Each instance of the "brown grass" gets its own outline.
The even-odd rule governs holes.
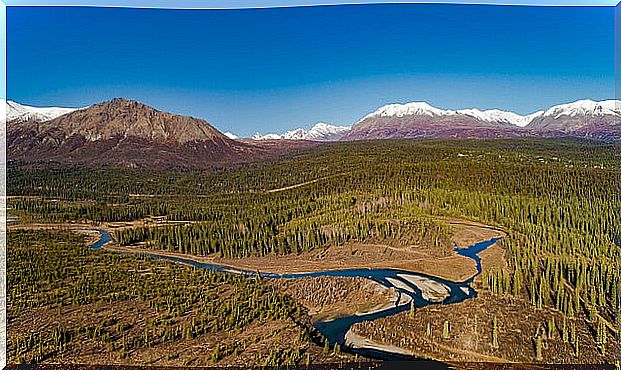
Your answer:
[[[279,280],[273,282],[286,293],[290,295],[309,309],[309,314],[312,315],[314,321],[333,319],[338,317],[349,316],[379,309],[393,306],[398,298],[397,292],[368,279],[360,278],[334,277],[313,277],[311,278]]]
[[[61,363],[66,364],[77,363],[119,365],[197,366],[216,365],[220,366],[235,365],[239,366],[263,364],[268,354],[273,351],[298,347],[309,354],[311,361],[318,362],[335,362],[354,358],[346,354],[336,356],[332,353],[324,354],[322,347],[306,342],[300,342],[301,329],[289,321],[267,321],[253,324],[239,331],[207,333],[192,339],[183,339],[154,344],[148,348],[141,345],[129,350],[128,356],[124,356],[120,350],[124,336],[127,343],[142,340],[148,320],[163,319],[167,316],[165,312],[152,310],[145,302],[135,301],[127,301],[113,304],[99,303],[50,308],[46,307],[24,310],[19,312],[9,311],[8,334],[9,340],[26,337],[30,333],[38,332],[49,338],[52,329],[60,326],[66,329],[75,330],[81,327],[104,327],[111,336],[111,343],[81,337],[78,342],[72,342],[64,353],[57,353],[46,359],[45,363]],[[215,364],[212,359],[213,352],[219,344],[230,343],[234,341],[241,341],[241,351],[236,355],[229,355]],[[193,315],[189,312],[179,323],[192,321]],[[126,327],[122,332],[117,331],[120,322]],[[115,320],[114,324],[105,326],[105,321]]]
[[[340,245],[334,245],[295,255],[234,258],[221,258],[217,256],[195,256],[166,251],[146,250],[135,247],[122,247],[114,245],[105,246],[110,250],[152,253],[160,255],[180,257],[203,263],[212,263],[237,269],[279,273],[301,273],[321,271],[360,268],[390,268],[422,273],[454,281],[463,281],[476,273],[476,266],[474,260],[455,254],[445,257],[437,257],[425,252],[425,248],[417,246],[401,246],[397,247],[380,244],[374,244],[359,242],[353,242]],[[454,219],[449,221],[454,229],[454,235],[453,239],[458,246],[466,246],[481,241],[505,235],[504,233],[479,223]],[[486,255],[486,261],[492,265],[504,263],[501,247],[494,246],[497,252]]]
[[[442,361],[464,361],[542,363],[612,363],[621,351],[621,344],[609,334],[608,347],[604,356],[597,349],[592,333],[594,327],[583,318],[567,319],[567,325],[576,324],[579,347],[579,354],[575,355],[571,344],[563,341],[561,335],[562,315],[559,311],[548,308],[538,310],[530,303],[520,299],[493,296],[488,293],[480,293],[478,297],[461,303],[448,306],[429,306],[418,310],[413,317],[407,312],[373,321],[356,324],[351,328],[356,334],[370,338],[381,343],[397,345],[410,350],[418,356],[432,358]],[[537,332],[544,336],[543,345],[543,361],[535,360],[534,341]],[[493,348],[491,343],[492,321],[495,316],[498,321],[498,332],[499,344],[498,348]],[[556,329],[549,338],[547,335],[547,322],[553,317],[555,321]],[[443,328],[445,319],[450,322],[450,332],[448,338],[443,338]],[[427,323],[431,323],[432,334],[427,336]]]

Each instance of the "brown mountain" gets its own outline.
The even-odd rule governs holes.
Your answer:
[[[191,117],[162,112],[135,101],[117,98],[63,115],[49,121],[39,122],[32,120],[24,122],[15,121],[7,123],[7,153],[9,160],[38,161],[43,160],[100,165],[117,165],[133,167],[201,166],[247,160],[276,153],[278,148],[272,148],[252,143],[233,140],[228,138],[204,120]]]

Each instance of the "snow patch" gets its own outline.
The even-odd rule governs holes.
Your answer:
[[[338,140],[350,131],[351,127],[347,126],[337,126],[322,122],[318,122],[306,133],[305,140],[326,141]]]
[[[300,140],[323,141],[333,141],[338,140],[350,130],[350,127],[346,126],[336,126],[321,122],[314,125],[311,129],[307,131],[302,128],[300,128],[285,132],[281,134],[271,133],[264,135],[258,133],[253,136],[253,140]]]
[[[437,116],[441,116],[452,115],[456,113],[455,111],[443,110],[432,106],[425,102],[410,102],[412,103],[400,104],[391,104],[380,107],[378,110],[367,115],[363,119],[374,117],[400,117],[416,115]]]
[[[45,122],[83,108],[44,107],[36,107],[24,105],[10,100],[5,101],[0,99],[0,104],[4,103],[6,106],[6,118],[1,122],[11,122],[9,121],[23,122],[31,120],[38,122]]]
[[[254,140],[278,140],[282,139],[282,136],[278,134],[272,133],[267,134],[265,135],[261,135],[261,134],[257,132],[252,138]]]
[[[511,124],[520,127],[524,127],[536,117],[540,116],[544,111],[537,112],[530,115],[524,116],[513,112],[494,109],[482,111],[477,109],[463,109],[457,111],[457,113],[472,117],[485,122]]]
[[[573,117],[581,115],[601,116],[608,115],[621,116],[621,100],[606,100],[602,101],[584,100],[579,100],[575,102],[554,106],[544,111],[538,111],[524,116],[514,112],[496,109],[482,110],[471,108],[455,110],[445,110],[434,107],[425,102],[415,102],[403,104],[390,104],[380,107],[375,111],[363,117],[358,123],[368,118],[383,117],[427,116],[432,117],[452,116],[459,115],[471,117],[484,122],[506,124],[513,125],[519,127],[525,127],[536,119],[544,117],[550,117],[559,118],[562,116],[569,116]]]
[[[545,111],[542,115],[544,117],[550,117],[559,118],[562,116],[567,116],[574,117],[584,115],[597,116],[612,115],[617,116],[621,115],[621,100],[615,100],[595,101],[586,99],[576,101],[576,102],[554,106]]]

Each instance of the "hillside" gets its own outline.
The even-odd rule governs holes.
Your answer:
[[[533,136],[544,137],[561,137],[566,136],[583,137],[604,140],[619,140],[621,136],[621,126],[619,122],[621,115],[621,102],[614,100],[603,101],[582,100],[571,103],[554,106],[544,111],[540,111],[525,115],[494,109],[482,111],[477,109],[445,110],[434,107],[424,102],[415,102],[404,104],[391,104],[383,106],[365,116],[353,125],[351,131],[343,137],[343,140],[360,140],[402,138],[476,138],[483,139]]]
[[[136,101],[118,98],[82,109],[73,111],[55,118],[43,121],[32,119],[15,119],[7,123],[7,138],[8,158],[12,160],[33,161],[53,161],[102,165],[117,165],[130,167],[165,166],[203,166],[247,160],[278,153],[280,147],[237,141],[230,139],[204,120],[191,117],[162,112]]]

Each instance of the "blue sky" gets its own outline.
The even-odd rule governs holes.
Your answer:
[[[348,125],[385,103],[423,101],[442,108],[502,108],[526,114],[552,105],[584,98],[603,99],[614,98],[614,7],[521,7],[454,5],[386,4],[235,10],[174,10],[102,8],[7,8],[7,97],[29,105],[82,106],[116,97],[133,98],[162,110],[204,118],[222,130],[247,136],[257,132],[280,131],[297,127],[308,127],[318,121]]]

